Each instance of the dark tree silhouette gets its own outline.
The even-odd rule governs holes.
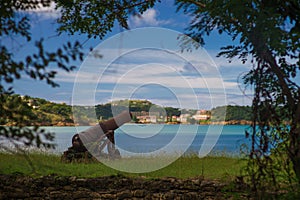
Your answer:
[[[17,79],[27,77],[45,82],[54,88],[59,86],[55,81],[55,77],[58,69],[62,69],[68,72],[74,70],[76,66],[72,66],[72,61],[82,60],[84,56],[81,43],[77,41],[71,42],[58,46],[56,51],[50,52],[46,50],[43,38],[35,42],[36,53],[28,54],[23,60],[16,57],[12,48],[4,43],[0,42],[0,114],[2,119],[2,123],[7,123],[14,126],[0,126],[0,144],[2,148],[8,139],[16,145],[21,143],[29,146],[34,145],[38,147],[54,147],[51,142],[54,135],[46,132],[35,125],[33,129],[26,127],[30,121],[34,117],[27,103],[18,95],[14,95],[13,82]],[[128,28],[127,19],[130,14],[139,15],[148,8],[154,5],[154,1],[142,1],[138,0],[130,1],[109,1],[97,0],[92,2],[88,1],[35,0],[29,1],[20,1],[2,0],[0,7],[0,32],[1,40],[10,40],[14,41],[15,38],[23,38],[28,42],[32,40],[31,35],[31,19],[27,12],[51,6],[51,3],[55,3],[57,12],[60,12],[60,16],[57,20],[60,26],[57,31],[58,34],[65,32],[72,34],[76,32],[86,35],[87,38],[94,37],[98,37],[101,39],[111,30],[116,21],[124,28]]]
[[[254,95],[252,107],[253,117],[252,130],[247,132],[246,136],[250,137],[252,144],[250,148],[248,170],[254,187],[264,187],[268,181],[276,188],[282,183],[280,177],[287,176],[289,181],[295,176],[300,184],[300,87],[299,83],[300,57],[300,0],[294,0],[283,1],[247,0],[243,1],[233,0],[226,1],[222,0],[197,1],[193,0],[177,0],[176,5],[193,19],[186,32],[195,41],[204,44],[204,36],[216,30],[220,33],[228,34],[238,45],[230,45],[222,48],[219,55],[230,59],[239,58],[243,64],[249,59],[253,67],[243,79],[246,85],[252,85],[254,89]],[[193,41],[182,38],[182,46],[188,49]]]

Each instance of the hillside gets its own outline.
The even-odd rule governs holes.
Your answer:
[[[212,119],[211,117],[211,122],[223,122],[226,124],[250,124],[252,119],[252,108],[249,106],[242,106],[234,105],[236,106],[229,105],[228,106],[224,106],[213,108],[211,111]]]
[[[23,102],[14,108],[16,113],[20,113],[25,112],[30,115],[30,119],[23,119],[22,122],[25,125],[58,126],[89,125],[94,124],[102,120],[106,120],[112,117],[114,113],[118,113],[123,110],[129,108],[133,115],[133,122],[142,123],[184,123],[189,124],[202,123],[200,124],[216,123],[235,124],[251,120],[251,107],[247,106],[225,106],[213,108],[211,111],[200,111],[167,107],[162,107],[146,100],[120,100],[94,106],[73,106],[62,103],[56,103],[48,101],[44,99],[17,95],[7,95],[2,101],[3,104],[7,106],[11,106],[13,101],[17,98],[21,98]],[[1,113],[0,118],[0,125],[13,125],[17,122],[8,121],[7,118],[8,113]],[[226,110],[226,118],[223,117]]]

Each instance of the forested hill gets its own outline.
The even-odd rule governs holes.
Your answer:
[[[22,119],[22,123],[25,125],[33,125],[35,124],[45,126],[70,126],[74,125],[74,116],[78,124],[83,125],[88,125],[96,123],[100,120],[105,120],[110,118],[113,116],[112,109],[117,113],[121,110],[127,109],[129,107],[131,112],[135,113],[144,113],[145,115],[149,115],[149,110],[158,115],[175,116],[179,117],[182,114],[188,114],[192,116],[198,111],[194,110],[180,110],[179,108],[165,107],[164,108],[149,101],[145,100],[126,100],[114,101],[109,103],[96,105],[97,106],[73,106],[62,103],[56,103],[48,101],[44,99],[17,95],[8,95],[0,100],[5,105],[9,107],[16,104],[13,102],[19,101],[18,106],[13,109],[20,115],[23,113],[27,113],[31,117]],[[217,107],[207,112],[211,114],[211,120],[207,121],[217,122],[224,121],[224,112],[226,111],[225,121],[251,121],[251,108],[248,106],[223,106],[221,107]],[[8,121],[7,117],[9,113],[0,113],[0,125],[13,125],[17,122]]]
[[[236,106],[230,105],[226,106],[223,106],[214,108],[211,110],[212,118],[213,121],[243,121],[241,120],[247,121],[251,121],[252,119],[252,108],[249,106],[242,106],[234,105]],[[226,111],[226,115],[224,114]]]

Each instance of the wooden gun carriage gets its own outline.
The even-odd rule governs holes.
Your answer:
[[[68,148],[68,150],[63,153],[62,157],[62,161],[67,162],[80,161],[78,162],[85,161],[83,162],[103,159],[112,159],[121,158],[120,152],[115,147],[115,142],[114,131],[125,123],[131,121],[131,113],[125,111],[111,119],[93,126],[86,130],[74,135],[72,138],[72,146]]]

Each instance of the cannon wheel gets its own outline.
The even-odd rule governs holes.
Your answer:
[[[85,151],[77,151],[77,149],[73,147],[74,146],[68,148],[68,150],[64,152],[61,158],[62,162],[74,162],[72,161],[79,162],[84,162],[95,161],[97,157],[98,160],[102,158],[112,159],[116,159],[121,158],[121,156],[119,150],[115,148],[114,130],[110,130],[105,133],[105,134],[101,135],[97,141],[93,142],[88,151],[87,151],[84,147]],[[106,148],[106,153],[105,150],[105,146]]]
[[[95,144],[96,144],[94,150],[93,148],[93,153],[95,153],[96,157],[103,157],[112,159],[121,158],[120,153],[115,147],[114,131],[113,130],[109,130],[96,141]],[[103,152],[105,151],[105,147],[106,147],[107,153]]]

